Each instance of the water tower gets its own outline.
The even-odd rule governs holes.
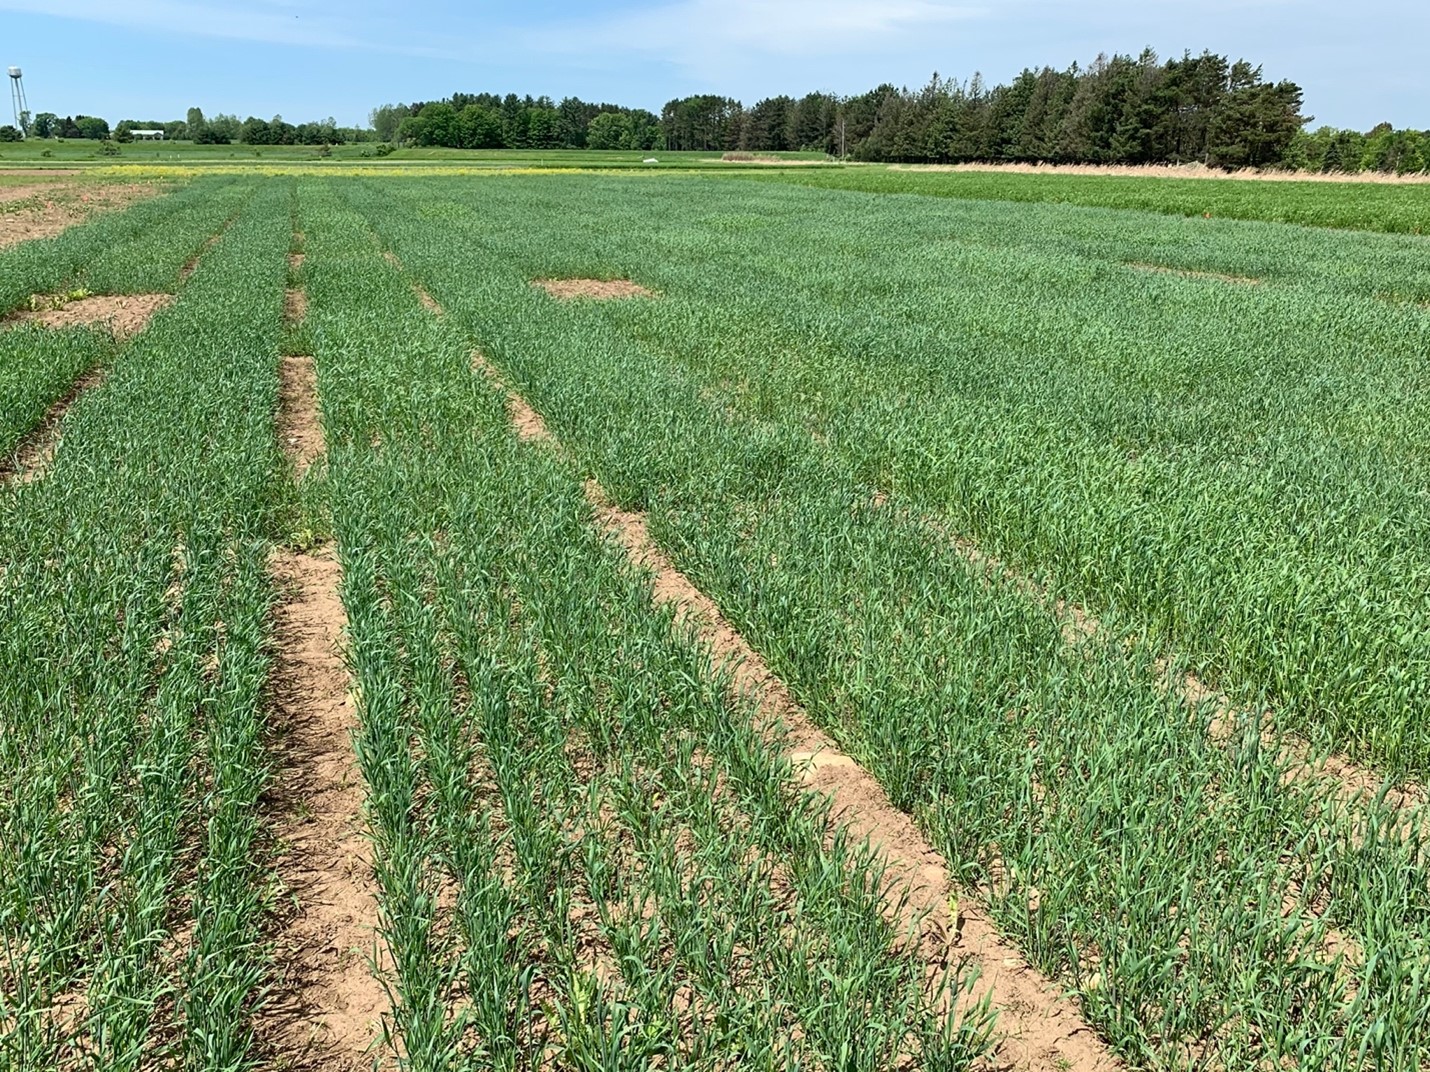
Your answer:
[[[15,126],[23,133],[28,135],[29,130],[30,116],[23,86],[23,76],[21,68],[17,66],[10,66],[8,72],[12,89],[12,102],[15,122]]]

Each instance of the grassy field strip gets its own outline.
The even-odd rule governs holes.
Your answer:
[[[53,332],[31,325],[0,332],[0,460],[0,471],[11,476],[23,468],[16,458],[26,437],[39,425],[44,425],[77,381],[89,370],[104,366],[110,359],[115,349],[113,341],[96,332],[81,331]]]
[[[1229,748],[1241,747],[1249,727],[1259,727],[1260,746],[1282,766],[1284,778],[1332,782],[1342,803],[1351,807],[1368,800],[1389,809],[1385,828],[1401,839],[1417,841],[1425,823],[1426,793],[1422,786],[1404,784],[1341,756],[1317,754],[1306,742],[1276,731],[1273,718],[1266,713],[1239,709],[1228,696],[1206,686],[1194,672],[1176,669],[1170,660],[1161,660],[1165,686],[1206,728],[1209,737]],[[1057,597],[1043,581],[1022,575],[980,549],[967,538],[949,532],[936,518],[922,518],[920,523],[941,532],[968,562],[1046,607],[1063,623],[1062,632],[1067,644],[1083,644],[1105,627],[1087,610]],[[1330,927],[1321,938],[1321,946],[1332,959],[1348,963],[1364,963],[1365,953],[1354,938]],[[1305,883],[1292,882],[1282,898],[1282,917],[1293,918],[1307,901]],[[881,507],[890,504],[888,494],[878,491],[875,499]]]
[[[186,282],[182,296],[131,343],[102,390],[84,396],[66,418],[66,441],[47,479],[1,493],[0,553],[7,565],[0,591],[0,657],[7,669],[0,748],[0,944],[4,955],[0,1047],[7,1067],[238,1068],[252,1057],[251,1011],[267,968],[260,927],[269,884],[258,842],[258,798],[267,780],[267,760],[261,740],[268,586],[264,571],[276,462],[270,408],[254,402],[277,394],[274,364],[281,285],[283,191],[260,191],[228,237]]]
[[[1336,783],[1341,798],[1348,804],[1363,800],[1380,800],[1394,810],[1408,812],[1400,826],[1407,830],[1416,824],[1419,812],[1430,800],[1423,785],[1406,782],[1337,754],[1316,750],[1305,740],[1277,730],[1274,716],[1266,710],[1254,711],[1239,707],[1229,696],[1205,684],[1194,671],[1176,669],[1172,657],[1159,662],[1165,671],[1165,685],[1191,710],[1209,714],[1205,722],[1208,734],[1216,741],[1228,745],[1250,725],[1259,725],[1261,745],[1284,761],[1286,778],[1328,778]],[[1086,642],[1105,627],[1092,611],[1058,596],[1046,579],[1023,574],[981,549],[970,538],[950,531],[937,516],[922,516],[917,523],[940,532],[969,564],[1049,609],[1062,623],[1064,641],[1074,645]],[[877,491],[874,497],[876,506],[899,509],[887,492]]]
[[[1211,279],[1248,286],[1261,285],[1264,281],[1260,278],[1171,267],[1143,262],[1129,261],[1127,266],[1142,271],[1166,273],[1189,278]]]
[[[126,350],[117,331],[74,329],[52,343],[53,329],[37,328],[14,336],[25,359],[23,367],[15,366],[18,382],[4,404],[18,416],[0,436],[0,453],[10,456],[0,464],[0,483],[29,483],[42,479],[52,463],[63,436],[65,417],[73,405],[84,395],[101,386],[110,373],[112,365]],[[55,363],[33,361],[37,352],[57,352],[68,358],[74,353],[87,363],[66,382],[66,374],[75,367],[71,359]],[[132,331],[142,331],[155,311],[168,305],[171,299],[154,303],[152,311],[146,310],[142,319],[126,326]],[[181,272],[178,291],[197,268],[201,255],[194,255]],[[205,251],[212,249],[233,221],[233,216],[205,244]],[[53,399],[38,420],[24,421],[26,416],[47,399]],[[6,342],[16,329],[12,329],[3,336]],[[62,394],[56,389],[65,384]]]
[[[1187,217],[1207,217],[1295,224],[1316,227],[1423,235],[1430,234],[1430,186],[1357,183],[1351,196],[1344,184],[1311,181],[1270,183],[1232,179],[1214,182],[1192,179],[1075,175],[1028,175],[1008,173],[930,172],[871,167],[812,171],[796,169],[742,172],[739,177],[748,181],[782,182],[822,188],[963,199],[1065,204],[1135,210]]]
[[[1099,1069],[1120,1067],[1057,988],[1002,939],[977,901],[960,900],[940,856],[906,814],[893,807],[881,785],[814,725],[786,687],[722,615],[717,605],[674,567],[649,534],[645,516],[616,507],[596,481],[586,481],[585,492],[598,524],[625,550],[634,566],[653,575],[653,605],[674,609],[676,628],[688,631],[727,668],[735,696],[751,703],[758,727],[779,727],[776,737],[805,785],[828,799],[830,812],[854,843],[867,843],[886,865],[892,905],[904,911],[897,925],[921,929],[920,942],[931,965],[976,969],[977,983],[959,998],[967,1008],[986,1003],[995,1013],[996,1060],[1001,1067],[1025,1069]],[[537,412],[504,382],[499,371],[477,352],[472,367],[502,389],[512,430],[524,441],[562,449]],[[441,308],[415,280],[412,284],[428,310]],[[388,254],[389,264],[402,268],[395,255]]]
[[[61,439],[63,418],[80,396],[98,387],[109,375],[106,367],[95,365],[85,370],[71,383],[67,392],[50,405],[39,422],[21,437],[11,449],[9,458],[0,467],[0,480],[8,484],[27,484],[42,478],[53,461]]]
[[[304,193],[310,314],[328,433],[328,469],[360,695],[359,759],[370,782],[384,929],[393,950],[393,1043],[414,1067],[688,1067],[889,1067],[916,1056],[923,1068],[968,1068],[983,1048],[980,1017],[946,1019],[920,954],[902,945],[884,912],[880,867],[834,827],[820,798],[802,794],[787,762],[753,731],[749,711],[731,710],[719,669],[651,609],[649,584],[599,532],[577,474],[550,451],[535,451],[512,435],[503,395],[473,373],[469,346],[380,255],[366,223],[322,185]]]
[[[124,212],[95,217],[57,237],[24,243],[0,252],[0,310],[8,312],[28,303],[33,294],[61,294],[80,288],[95,294],[134,294],[172,291],[184,264],[201,251],[204,240],[221,229],[222,224],[254,196],[256,182],[221,178],[189,183],[168,194],[136,204]]]
[[[260,1042],[271,1058],[304,1067],[352,1069],[370,1066],[382,1036],[382,1019],[389,1009],[388,997],[372,966],[384,960],[376,945],[377,904],[372,874],[372,855],[363,824],[364,791],[352,740],[357,724],[350,677],[341,652],[348,621],[340,596],[342,573],[332,541],[314,541],[311,524],[297,533],[301,546],[278,546],[269,560],[269,576],[279,597],[274,614],[275,652],[268,692],[276,710],[275,834],[283,848],[276,870],[292,906],[278,915],[274,995],[257,1024]],[[313,357],[298,355],[282,357],[276,431],[301,502],[309,472],[320,482],[326,448]],[[290,252],[283,314],[285,335],[302,326],[306,305],[300,279],[303,255]]]
[[[1413,774],[1430,740],[1407,712],[1419,709],[1430,572],[1422,538],[1430,476],[1415,442],[1428,412],[1423,384],[1427,324],[1416,310],[1389,310],[1374,295],[1400,279],[1430,289],[1422,239],[1340,234],[1043,206],[861,201],[861,211],[831,231],[836,202],[758,197],[730,212],[715,204],[700,226],[647,229],[639,221],[666,212],[666,197],[637,184],[601,202],[620,221],[616,238],[586,208],[561,203],[574,228],[558,267],[530,250],[543,248],[536,226],[516,220],[503,232],[462,218],[456,205],[428,206],[467,241],[528,266],[523,276],[605,273],[627,264],[676,301],[611,310],[632,341],[658,347],[750,415],[778,414],[794,404],[851,470],[950,515],[951,523],[1029,572],[1050,571],[1080,602],[1136,613],[1162,644],[1193,655],[1207,678],[1245,704],[1272,692],[1284,721],[1346,753]],[[1237,287],[1126,268],[1136,258],[1179,268],[1267,278],[1277,286]],[[822,247],[858,271],[814,272],[799,247],[798,228],[830,231]],[[541,188],[560,199],[559,178]],[[502,189],[488,201],[504,215]]]
[[[178,275],[178,279],[180,284],[188,280],[197,269],[204,256],[216,246],[224,237],[242,212],[242,207],[234,209],[233,213],[222,223],[216,231],[205,239],[201,247],[191,255],[181,268]]]
[[[624,229],[625,210],[654,220],[645,187],[615,192],[586,216],[544,181],[538,189],[490,191],[466,214],[440,199],[425,223],[400,190],[345,189],[457,323],[503,370],[625,509],[646,511],[658,542],[760,651],[823,728],[879,778],[897,805],[913,814],[963,885],[987,888],[996,922],[1037,965],[1078,992],[1088,1016],[1134,1061],[1156,1066],[1280,1059],[1346,1068],[1358,1052],[1383,1067],[1413,1067],[1425,1050],[1422,977],[1429,910],[1422,830],[1405,830],[1385,800],[1346,802],[1328,778],[1288,778],[1286,757],[1263,746],[1257,721],[1229,748],[1206,733],[1212,713],[1166,690],[1165,650],[1140,638],[1125,608],[1082,645],[1067,644],[1063,618],[954,552],[946,532],[967,530],[951,515],[936,530],[873,503],[881,472],[849,448],[919,421],[939,398],[925,383],[921,408],[889,396],[869,413],[843,409],[834,369],[867,398],[889,394],[898,365],[870,380],[856,355],[823,351],[847,330],[830,310],[862,307],[818,272],[820,310],[799,360],[777,360],[802,340],[768,296],[799,305],[795,257],[765,272],[761,253],[736,242],[729,272],[720,270],[728,245],[711,230]],[[561,305],[532,290],[530,279],[630,276],[666,294],[662,302]],[[939,308],[906,272],[862,281],[862,295],[895,281],[906,290],[881,302],[876,335],[908,336],[889,307]],[[536,194],[561,204],[562,240],[547,244],[535,216],[505,210]],[[829,203],[799,206],[778,198],[780,226],[806,227],[801,212],[831,212]],[[898,231],[907,220],[844,221],[838,233]],[[1031,473],[1052,447],[1040,437],[1012,458]],[[1215,282],[1171,279],[1145,283],[1166,294]],[[899,500],[921,515],[926,503],[899,483]],[[749,385],[735,397],[710,390],[721,379]],[[1293,995],[1294,1013],[1268,995]],[[699,272],[681,262],[698,248]],[[756,196],[749,212],[775,209]]]
[[[978,981],[960,999],[975,1005],[984,1001],[995,1014],[995,1061],[1001,1066],[1022,1069],[1108,1069],[1121,1067],[1061,990],[1003,939],[978,901],[960,897],[941,858],[907,814],[894,808],[882,786],[810,721],[786,687],[742,637],[724,619],[715,603],[676,569],[650,536],[644,516],[614,507],[594,481],[587,488],[600,525],[624,546],[634,564],[654,574],[654,604],[675,608],[677,626],[689,629],[731,667],[731,684],[738,694],[752,700],[761,725],[783,725],[788,758],[806,785],[829,800],[831,813],[853,841],[867,844],[887,866],[890,888],[922,924],[921,941],[934,964],[960,962],[962,970],[975,969]]]

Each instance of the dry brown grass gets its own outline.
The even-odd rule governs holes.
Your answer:
[[[558,300],[590,299],[595,300],[618,300],[634,298],[653,298],[657,296],[653,291],[627,280],[569,279],[538,279],[533,281],[533,285],[539,287]]]

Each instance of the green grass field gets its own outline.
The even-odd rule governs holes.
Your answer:
[[[361,164],[399,167],[408,164],[493,168],[607,169],[650,168],[643,162],[654,157],[662,168],[700,168],[739,169],[741,163],[721,161],[721,151],[650,152],[578,150],[459,150],[439,148],[401,148],[386,156],[377,156],[375,142],[331,146],[326,152],[316,146],[199,145],[194,143],[149,141],[115,144],[72,139],[51,139],[0,145],[0,168],[93,167],[120,165],[177,166],[291,164]],[[760,155],[795,161],[822,162],[828,159],[823,153],[786,152]],[[117,151],[112,155],[103,151],[106,145]]]
[[[287,847],[328,785],[299,781],[275,696],[294,694],[275,560],[338,562],[355,777],[361,780],[366,946],[340,962],[384,985],[372,1052],[416,1069],[982,1069],[1007,1066],[1014,1009],[955,1000],[987,968],[955,932],[909,941],[901,889],[826,796],[803,785],[795,744],[761,721],[701,632],[652,607],[652,578],[603,530],[592,481],[708,596],[840,750],[874,776],[948,868],[947,915],[985,912],[1101,1047],[1134,1068],[1418,1069],[1430,1065],[1430,866],[1424,822],[1430,707],[1430,240],[1407,233],[1400,203],[1363,201],[1357,186],[1196,182],[1225,208],[1206,219],[1179,184],[1022,186],[1020,176],[913,175],[867,168],[763,176],[401,173],[386,176],[212,174],[49,239],[0,250],[0,306],[15,310],[34,293],[176,294],[143,334],[121,343],[96,330],[11,327],[0,333],[0,454],[11,454],[85,371],[109,373],[68,407],[49,471],[0,495],[0,1054],[11,1068],[323,1068],[354,1057],[306,1019],[298,1053],[281,1021],[340,966],[292,943],[304,900]],[[285,358],[312,358],[324,448],[304,474],[279,430],[292,403]],[[632,280],[648,298],[557,301],[535,279]],[[486,365],[536,410],[555,444],[524,439]],[[1050,1051],[1024,1067],[1093,1069],[1085,1051]],[[1350,228],[1277,223],[1299,207]]]
[[[1064,204],[1229,219],[1256,220],[1321,227],[1423,235],[1430,234],[1430,184],[1228,179],[1193,179],[1075,174],[1025,174],[1002,172],[939,172],[862,167],[806,174],[800,169],[783,170],[769,178],[825,188],[963,199]]]

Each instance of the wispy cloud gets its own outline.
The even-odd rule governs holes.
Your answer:
[[[26,13],[161,33],[300,46],[321,46],[330,49],[381,49],[380,41],[360,35],[350,19],[334,4],[297,0],[257,0],[238,6],[232,3],[211,3],[205,0],[74,0],[58,4],[51,0],[0,0],[0,11],[22,11]]]
[[[670,3],[544,27],[529,38],[532,49],[588,55],[605,51],[665,60],[700,76],[714,76],[737,66],[780,58],[865,54],[906,47],[931,31],[983,16],[985,8],[936,0],[679,0]]]

